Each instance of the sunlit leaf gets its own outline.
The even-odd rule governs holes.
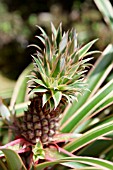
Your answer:
[[[47,101],[51,98],[51,94],[47,93],[44,93],[43,96],[42,101],[43,99],[43,107],[45,105]]]
[[[49,162],[42,163],[36,166],[35,165],[35,170],[42,170],[47,167],[52,166],[56,164],[67,162],[78,162],[92,166],[97,167],[95,168],[106,169],[112,169],[113,165],[113,164],[112,162],[103,160],[98,158],[86,157],[81,157],[77,156],[75,157],[69,157],[58,160],[53,161]]]
[[[78,109],[82,107],[85,102],[87,101],[90,96],[94,96],[93,95],[98,89],[101,85],[109,73],[112,69],[113,57],[112,58],[113,52],[113,46],[111,45],[109,45],[104,51],[102,55],[100,56],[98,61],[95,64],[95,65],[88,75],[87,80],[87,88],[91,91],[86,91],[85,90],[84,95],[80,96],[78,96],[78,102],[75,101],[71,107],[68,107],[68,111],[67,109],[66,112],[63,117],[61,121],[61,124],[65,124],[63,123],[66,122],[74,113],[78,111]]]
[[[65,149],[71,152],[73,152],[77,150],[91,142],[99,138],[99,137],[104,135],[104,136],[109,133],[113,132],[113,121],[109,121],[109,122],[103,124],[97,127],[93,128],[82,135],[83,136],[78,137],[78,139],[76,139],[68,144],[64,147]]]
[[[63,125],[61,128],[62,131],[68,133],[66,132],[70,132],[77,128],[80,124],[80,122],[82,122],[84,118],[88,116],[92,113],[104,102],[109,98],[107,97],[111,97],[111,93],[113,93],[113,80],[112,80],[109,82],[99,91],[88,101],[76,112],[77,113],[72,116],[74,117],[72,117],[64,124]]]
[[[105,20],[105,22],[107,22],[113,31],[113,9],[112,5],[109,0],[94,0],[94,1],[102,14]]]
[[[61,42],[60,43],[59,48],[59,52],[62,52],[66,46],[68,41],[68,32],[67,32],[64,37],[63,37]]]
[[[10,107],[13,108],[15,104],[21,103],[25,101],[26,94],[27,88],[28,77],[27,76],[30,72],[33,67],[33,64],[30,64],[21,74],[18,79],[15,86],[12,97],[10,103]]]
[[[88,43],[81,48],[77,51],[76,55],[79,55],[79,59],[82,59],[87,52],[91,47],[98,39],[96,39]]]
[[[59,91],[51,91],[53,92],[52,96],[54,101],[55,107],[56,108],[60,102],[60,101],[62,97],[62,93]]]
[[[10,119],[10,114],[9,109],[1,102],[1,98],[0,101],[0,115],[1,115],[3,119],[5,119],[9,121]]]

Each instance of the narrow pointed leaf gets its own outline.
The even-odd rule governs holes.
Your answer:
[[[39,58],[37,58],[33,56],[32,56],[34,60],[38,66],[39,72],[45,74],[45,72],[43,66],[40,61]]]
[[[51,21],[51,29],[54,36],[55,38],[57,34],[57,33],[56,29]]]
[[[48,37],[47,36],[46,32],[39,26],[37,24],[36,27],[38,27],[42,33],[44,37]]]
[[[63,38],[62,39],[62,40],[59,45],[59,52],[61,53],[67,45],[68,39],[68,31]]]
[[[94,50],[96,51],[90,51],[85,54],[84,57],[94,54],[98,54],[99,53],[100,54],[102,52],[98,51]]]
[[[88,116],[96,110],[101,104],[105,102],[105,100],[109,99],[107,98],[111,96],[111,93],[113,93],[113,80],[112,80],[109,82],[96,94],[77,111],[76,114],[75,114],[69,119],[68,120],[61,128],[62,131],[68,133],[66,132],[70,132],[72,131],[76,128],[77,128],[80,123],[81,122],[82,122],[84,118]]]
[[[62,25],[61,22],[58,28],[57,33],[56,39],[57,47],[58,48],[59,48],[59,44],[61,40],[62,36]]]
[[[51,58],[50,57],[51,46],[50,42],[48,38],[46,38],[45,41],[46,52],[47,62],[51,63],[50,62]]]
[[[109,97],[109,98],[105,100],[106,101],[102,103],[96,110],[93,114],[94,115],[90,115],[93,116],[97,114],[106,108],[112,105],[113,105],[113,97]]]
[[[49,94],[44,93],[46,94],[43,94],[43,107],[51,97],[51,94],[47,93]]]
[[[34,89],[31,91],[31,95],[33,93],[41,92],[41,93],[45,92],[49,91],[48,90],[42,87],[38,87]]]
[[[79,59],[82,59],[87,52],[91,47],[98,39],[96,39],[92,41],[85,45],[80,49],[78,50],[76,54],[79,55]]]
[[[104,124],[90,130],[85,133],[80,137],[77,139],[76,139],[68,144],[66,145],[65,145],[64,149],[69,150],[67,151],[73,152],[79,149],[95,140],[104,135],[104,136],[109,133],[113,132],[113,120],[111,121],[110,121],[106,123],[104,123]]]
[[[29,74],[33,68],[33,64],[31,64],[27,66],[23,72],[22,72],[17,81],[14,89],[10,103],[10,107],[13,108],[15,104],[16,102],[16,104],[21,103],[23,103],[25,100],[27,88],[27,83],[29,79],[27,76],[28,74],[29,76]]]
[[[46,88],[48,87],[43,83],[43,81],[37,78],[38,79],[33,79],[31,80],[38,84]]]
[[[10,120],[10,114],[9,110],[4,104],[0,102],[0,115],[1,115],[3,119]]]
[[[6,158],[8,166],[8,169],[13,170],[18,170],[22,169],[23,170],[27,170],[24,165],[23,162],[18,154],[14,151],[10,149],[2,149],[2,151],[4,154]]]
[[[5,164],[5,163],[0,160],[0,170],[8,170]]]
[[[112,162],[103,160],[98,158],[86,157],[81,157],[77,156],[75,157],[69,157],[58,160],[53,161],[49,162],[42,163],[36,166],[35,165],[35,170],[42,170],[47,167],[52,166],[56,164],[67,162],[78,162],[92,166],[96,167],[97,168],[104,169],[108,170],[106,169],[112,169],[113,165],[113,164]]]
[[[42,51],[42,50],[38,45],[34,44],[31,44],[26,47],[35,47],[39,50]]]
[[[53,71],[52,77],[57,77],[58,73],[60,72],[60,68],[61,60],[60,58],[57,62],[58,63],[55,63],[53,70],[54,68],[54,73]]]
[[[80,102],[76,102],[76,100],[73,104],[73,106],[69,107],[68,106],[68,110],[64,115],[64,116],[61,121],[61,124],[65,124],[63,123],[65,122],[76,112],[77,112],[78,109],[86,102],[88,98],[96,92],[103,82],[109,73],[112,69],[113,57],[112,58],[113,52],[113,46],[111,45],[109,45],[104,51],[102,55],[99,58],[95,64],[95,65],[88,75],[87,80],[87,84],[88,84],[87,88],[91,91],[85,91],[83,96],[78,96],[78,101]]]
[[[54,102],[55,106],[55,110],[56,108],[60,102],[60,101],[62,97],[62,93],[59,91],[52,91],[53,93],[52,97],[53,97]]]
[[[112,5],[109,0],[104,0],[106,1],[100,0],[94,0],[95,3],[99,9],[103,16],[105,20],[105,23],[106,21],[108,25],[109,23],[109,25],[113,31],[113,9]]]
[[[45,39],[43,37],[39,36],[34,36],[37,38],[45,45]]]

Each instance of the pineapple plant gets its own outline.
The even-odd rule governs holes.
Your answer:
[[[48,154],[51,153],[51,147],[49,151],[49,147],[54,146],[61,152],[68,155],[73,157],[75,155],[70,153],[64,149],[61,149],[58,143],[67,141],[71,141],[73,137],[75,138],[72,133],[66,134],[62,134],[59,129],[63,114],[66,107],[69,102],[73,108],[73,101],[77,101],[78,96],[80,97],[83,92],[88,90],[87,88],[87,84],[85,79],[87,70],[88,70],[90,65],[89,61],[93,58],[88,56],[98,52],[98,51],[88,51],[91,47],[98,39],[93,40],[85,45],[81,47],[78,46],[77,40],[77,36],[76,31],[72,29],[66,32],[62,32],[62,24],[59,25],[57,30],[51,22],[51,27],[52,35],[50,39],[45,31],[40,27],[38,26],[41,32],[40,36],[36,36],[44,45],[43,49],[36,45],[29,45],[36,47],[36,51],[34,55],[32,55],[33,63],[33,68],[31,72],[27,77],[29,79],[28,84],[30,101],[26,110],[21,117],[16,117],[15,111],[16,106],[14,110],[10,108],[13,112],[10,114],[5,108],[5,112],[1,107],[0,110],[3,119],[5,114],[5,121],[14,132],[15,136],[15,140],[10,142],[5,145],[0,147],[1,151],[6,155],[5,151],[12,152],[11,150],[7,150],[6,148],[12,148],[18,153],[24,153],[24,157],[25,156],[29,157],[25,160],[25,165],[29,170],[33,164],[37,165],[40,159],[45,159],[51,161],[51,156]],[[12,96],[12,103],[15,103],[15,90],[14,92],[14,96]],[[30,161],[28,166],[28,160]],[[4,113],[6,112],[9,114]]]
[[[24,116],[18,128],[19,128],[20,135],[33,144],[36,144],[37,141],[41,141],[42,144],[47,144],[53,141],[53,138],[56,133],[58,133],[59,126],[59,122],[62,114],[67,104],[72,102],[77,99],[77,95],[87,89],[86,84],[84,81],[85,74],[87,70],[85,69],[91,65],[87,63],[93,58],[87,56],[95,52],[88,52],[89,49],[97,40],[92,41],[81,48],[77,44],[77,35],[74,29],[73,30],[62,33],[62,24],[59,25],[58,29],[55,28],[53,24],[51,24],[52,35],[51,40],[42,28],[38,26],[41,32],[41,36],[36,36],[44,45],[43,51],[38,45],[31,45],[37,47],[36,54],[32,55],[34,68],[32,72],[29,76],[30,89],[29,94],[32,96],[30,100],[30,104],[27,111],[25,111]]]
[[[113,98],[113,79],[112,75],[113,65],[113,45],[109,44],[97,61],[92,69],[86,77],[85,75],[86,69],[91,65],[87,63],[91,58],[87,56],[98,51],[87,52],[96,40],[94,40],[82,47],[77,46],[77,37],[74,30],[69,31],[66,33],[62,34],[61,25],[56,30],[52,23],[51,27],[52,29],[52,40],[50,40],[42,28],[39,27],[42,33],[38,38],[41,40],[44,45],[44,50],[35,45],[34,45],[38,50],[33,57],[34,69],[29,77],[31,99],[27,109],[25,112],[26,106],[26,101],[24,104],[25,90],[25,85],[26,79],[22,80],[21,78],[27,74],[26,69],[29,69],[29,65],[24,71],[19,78],[16,85],[16,92],[14,91],[12,98],[13,104],[16,103],[15,110],[17,118],[10,119],[15,115],[10,113],[6,106],[4,106],[0,98],[0,110],[1,118],[13,128],[20,137],[0,147],[0,169],[6,170],[7,169],[15,169],[19,170],[21,169],[28,170],[37,169],[35,170],[46,169],[113,169],[113,146],[112,142],[113,138],[113,116],[112,112]],[[0,136],[3,137],[7,135],[2,128]],[[68,103],[73,103],[65,111],[64,110]],[[23,119],[18,124],[17,120],[21,118],[17,116],[23,116]],[[24,97],[20,98],[20,89]],[[1,127],[3,126],[3,123],[0,118]],[[84,96],[78,94],[84,93]],[[57,128],[60,124],[60,130]],[[53,74],[54,70],[57,74]],[[24,112],[24,115],[19,115]],[[58,135],[55,134],[60,131]],[[76,101],[78,97],[78,102]],[[60,121],[61,114],[62,116]],[[24,88],[20,88],[24,86]],[[10,110],[12,110],[11,106]]]

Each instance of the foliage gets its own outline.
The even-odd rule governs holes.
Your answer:
[[[80,48],[79,47],[77,43],[77,39],[76,32],[73,30],[66,32],[67,33],[64,32],[62,37],[62,28],[61,23],[56,31],[55,27],[52,23],[51,25],[52,35],[52,40],[49,39],[49,38],[43,29],[39,27],[42,33],[41,36],[35,36],[40,39],[45,46],[45,47],[43,51],[37,46],[37,52],[35,56],[31,56],[33,57],[35,67],[34,70],[35,75],[30,75],[31,89],[30,93],[35,93],[39,94],[39,93],[43,94],[42,101],[42,105],[49,104],[49,106],[50,110],[55,109],[56,109],[62,99],[63,99],[64,102],[67,101],[70,103],[74,100],[76,99],[77,101],[77,95],[78,93],[82,93],[83,90],[86,90],[86,86],[84,82],[83,83],[85,72],[87,71],[86,68],[88,68],[90,64],[87,63],[93,58],[87,56],[92,55],[90,54],[98,53],[98,51],[92,51],[88,52],[88,51],[91,47],[97,40],[97,39],[90,42]]]
[[[113,68],[113,45],[109,44],[103,52],[98,58],[92,69],[91,69],[86,77],[87,87],[90,91],[85,91],[83,95],[78,95],[78,102],[76,101],[72,104],[68,105],[63,114],[60,124],[60,128],[61,134],[56,135],[54,138],[54,142],[47,147],[43,149],[41,144],[37,142],[37,143],[33,149],[34,155],[35,153],[33,169],[38,170],[42,170],[48,167],[55,170],[64,169],[70,169],[68,168],[77,169],[101,169],[112,170],[113,168],[113,130],[113,78],[112,74]],[[1,158],[0,163],[0,169],[5,170],[11,169],[12,170],[20,168],[24,170],[33,168],[29,166],[23,164],[26,158],[30,164],[32,161],[30,158],[32,157],[31,148],[31,144],[27,143],[22,139],[15,139],[15,140],[5,145],[0,147],[1,150],[0,155]],[[28,104],[24,100],[26,95],[25,90],[26,89],[24,76],[30,71],[22,73],[17,83],[14,91],[10,109],[12,112],[14,108],[14,103],[19,100],[15,106],[16,113],[18,117],[22,116]],[[2,119],[0,119],[1,131],[1,142],[3,139],[4,133],[7,137],[8,132],[3,128],[5,124]],[[1,102],[0,109],[1,115],[4,112],[2,108],[6,108]],[[3,120],[6,122],[9,117],[9,111],[5,118],[7,119]],[[18,95],[21,87],[25,87],[21,91],[22,95]],[[96,4],[101,5],[97,2],[103,2],[95,0]],[[13,136],[10,136],[12,141]],[[110,16],[105,14],[108,18]],[[4,155],[6,159],[4,160]],[[106,5],[107,8],[107,2]]]
[[[78,102],[75,101],[73,105],[68,106],[63,115],[61,121],[61,125],[60,129],[63,134],[56,135],[54,141],[57,145],[57,149],[52,143],[49,147],[47,147],[43,150],[40,144],[35,147],[33,152],[35,152],[35,163],[34,165],[35,169],[43,169],[46,167],[50,166],[54,167],[57,164],[61,164],[67,167],[73,168],[83,168],[92,167],[98,169],[110,169],[113,165],[111,161],[112,157],[109,157],[109,161],[106,161],[106,155],[108,154],[109,150],[112,146],[111,141],[113,137],[113,125],[112,112],[107,115],[104,115],[104,111],[108,108],[113,104],[113,80],[108,81],[110,82],[105,83],[106,77],[108,76],[112,69],[113,60],[111,56],[113,55],[113,46],[109,45],[102,54],[97,61],[93,69],[88,73],[87,79],[88,87],[90,91],[86,91],[83,96],[78,96]],[[28,143],[26,148],[21,146],[22,141],[15,140],[13,144],[11,143],[5,145],[1,147],[1,158],[4,154],[7,160],[7,167],[3,161],[0,164],[3,169],[10,168],[14,169],[14,167],[10,167],[13,163],[14,160],[9,158],[8,154],[12,151],[11,155],[15,154],[15,162],[17,161],[21,167],[22,165],[24,170],[25,169],[20,156],[15,152],[21,153],[25,152],[26,153],[30,151],[29,144]],[[18,92],[14,91],[13,98],[23,103],[23,99],[18,95],[17,97],[17,93]],[[94,155],[93,147],[95,144],[98,151],[98,155],[97,158],[94,158],[96,153]],[[37,164],[39,160],[42,156],[41,155],[43,151],[43,157],[45,157],[41,160],[45,159],[50,162],[45,162]],[[100,159],[103,157],[103,152],[102,148],[106,148],[104,152],[104,160]],[[110,144],[106,146],[105,140]],[[23,93],[25,96],[25,91],[23,88]],[[36,153],[38,153],[39,157],[36,157]],[[25,76],[24,71],[22,76],[20,77]],[[24,80],[20,82],[24,84]],[[97,145],[101,142],[101,146]],[[17,82],[17,87],[20,87]],[[64,142],[62,147],[61,142]],[[64,141],[68,141],[65,144]],[[91,152],[87,152],[88,149]],[[15,109],[18,111],[18,108]],[[29,148],[28,150],[25,149]]]

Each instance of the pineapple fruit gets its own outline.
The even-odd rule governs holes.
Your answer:
[[[94,40],[84,46],[79,48],[77,44],[77,36],[75,30],[72,30],[62,33],[62,24],[59,25],[58,29],[55,28],[53,24],[51,24],[52,37],[50,39],[43,29],[39,27],[41,34],[40,36],[36,36],[44,45],[43,51],[38,45],[34,45],[37,49],[35,54],[32,56],[33,58],[34,69],[29,77],[30,87],[30,93],[32,97],[30,100],[30,104],[27,111],[25,111],[24,116],[19,128],[22,137],[23,137],[34,145],[37,141],[41,141],[43,145],[50,143],[53,139],[54,135],[58,132],[59,122],[61,116],[67,104],[73,102],[73,100],[77,100],[78,93],[82,93],[83,90],[86,90],[86,85],[83,80],[84,80],[86,69],[89,65],[87,62],[93,58],[87,56],[95,52],[88,52],[89,48],[97,41]]]

